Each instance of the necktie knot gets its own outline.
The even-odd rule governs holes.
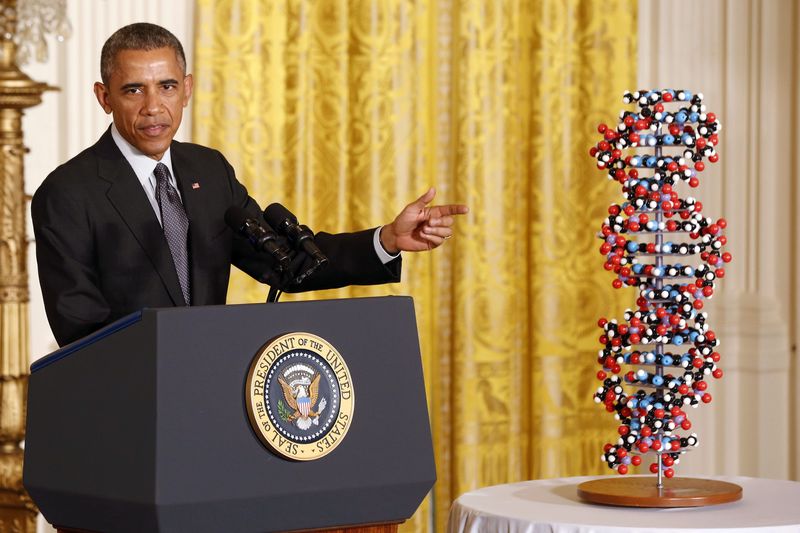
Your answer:
[[[169,170],[165,164],[159,162],[156,166],[153,172],[157,180],[157,183],[160,184],[163,182],[169,183],[169,177],[170,175]]]
[[[164,163],[160,162],[158,162],[154,170],[155,175],[160,179],[163,177],[167,177],[169,173],[168,169]]]

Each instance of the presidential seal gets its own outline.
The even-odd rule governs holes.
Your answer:
[[[348,367],[339,352],[327,341],[310,333],[296,332],[283,335],[267,343],[258,353],[251,364],[246,383],[246,400],[249,419],[256,434],[267,447],[279,455],[290,459],[303,461],[317,459],[331,452],[342,442],[352,422],[354,403],[354,391]]]

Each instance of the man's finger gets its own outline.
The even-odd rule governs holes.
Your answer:
[[[447,237],[445,236],[441,236],[432,234],[422,233],[421,235],[423,239],[424,239],[433,245],[433,247],[437,247],[442,244]]]
[[[430,202],[432,201],[435,196],[436,192],[434,187],[430,187],[425,193],[416,200],[409,205],[417,207],[421,209]]]
[[[422,230],[422,234],[427,237],[431,237],[433,236],[440,237],[443,239],[448,237],[453,234],[453,230],[448,227],[437,227],[425,226]]]
[[[431,217],[439,218],[447,216],[455,215],[459,215],[468,213],[469,209],[466,205],[454,204],[446,205],[435,206],[431,207],[429,211]]]
[[[435,227],[441,226],[446,227],[452,226],[454,223],[454,216],[442,216],[444,217],[430,218],[426,223],[428,226]]]

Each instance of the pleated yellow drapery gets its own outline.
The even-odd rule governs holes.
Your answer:
[[[586,151],[597,138],[596,123],[615,119],[622,91],[635,83],[636,2],[632,0],[453,0],[314,1],[198,0],[193,119],[195,141],[221,149],[261,205],[280,200],[315,230],[346,231],[387,223],[402,207],[435,183],[439,201],[469,203],[472,213],[458,221],[456,238],[429,254],[405,254],[401,285],[344,289],[296,297],[319,298],[409,293],[415,299],[439,476],[431,496],[403,529],[410,531],[443,531],[451,501],[461,493],[482,486],[532,478],[601,473],[601,444],[613,439],[614,421],[592,402],[599,316],[618,316],[635,296],[612,291],[594,236],[617,190],[595,168]],[[264,301],[265,288],[240,276],[231,281],[230,302]]]

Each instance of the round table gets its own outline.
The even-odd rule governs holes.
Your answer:
[[[758,532],[800,533],[800,482],[741,477],[709,476],[708,479],[716,479],[738,484],[743,487],[743,498],[736,502],[705,507],[660,509],[611,507],[583,502],[577,495],[577,485],[598,477],[580,477],[538,480],[488,487],[463,494],[454,503],[451,509],[448,524],[448,533],[502,532],[507,533],[608,533],[671,531],[703,531],[743,533]]]

